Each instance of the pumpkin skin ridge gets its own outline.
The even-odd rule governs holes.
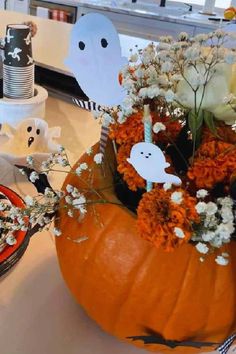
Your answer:
[[[200,260],[197,264],[193,264],[196,256],[195,252],[197,251],[195,249],[192,245],[189,249],[189,256],[188,263],[184,272],[184,277],[183,281],[181,285],[179,294],[172,311],[171,315],[168,319],[165,328],[163,332],[168,338],[168,334],[165,332],[168,332],[168,326],[173,327],[173,324],[174,320],[180,316],[179,313],[183,312],[181,309],[183,302],[182,297],[184,297],[186,291],[189,291],[187,290],[189,279],[188,281],[189,275],[192,279],[193,275],[192,268],[194,268],[195,274],[196,277],[199,274],[201,265]],[[190,335],[186,338],[184,335],[181,339],[182,340],[189,340],[189,336],[194,341],[200,341],[204,342],[205,340],[201,335],[204,325],[202,326],[191,330],[193,332],[188,334]],[[195,301],[197,300],[193,298],[191,302],[194,306]],[[206,320],[205,316],[203,316],[201,321]],[[179,336],[178,335],[178,340],[180,340]],[[210,306],[208,303],[208,307]],[[190,327],[188,330],[190,331]]]
[[[151,246],[151,244],[149,245],[152,247],[150,251],[149,249],[147,253],[152,253],[152,257],[155,258],[157,257],[157,252],[159,251],[155,248]],[[135,286],[135,282],[137,281],[137,276],[136,276],[134,281],[130,289],[128,295],[129,293],[129,296],[132,291],[134,286]],[[114,328],[114,333],[116,333],[116,329],[117,323],[119,319],[120,318],[117,318]],[[140,325],[140,327],[143,331],[145,327],[145,325]],[[122,309],[119,309],[120,313],[120,316],[118,317],[122,317]],[[127,302],[127,298],[125,303],[124,301],[123,306]],[[146,244],[146,242],[150,243],[148,241],[144,240]],[[154,331],[156,331],[152,328],[148,328],[151,329]],[[159,299],[157,297],[157,303]],[[133,334],[128,335],[130,336]],[[161,297],[161,295],[158,296]],[[170,310],[169,312],[171,312]],[[144,332],[143,334],[145,334]],[[150,255],[149,256],[150,258]]]
[[[180,313],[187,315],[189,314],[182,309],[185,304],[184,297],[186,296],[185,293],[188,292],[189,280],[188,278],[195,278],[200,272],[200,268],[202,265],[199,260],[196,264],[196,251],[192,245],[188,250],[189,254],[188,264],[184,273],[184,281],[181,285],[181,289],[171,316],[168,318],[164,333],[166,334],[167,338],[169,337],[168,333],[169,331],[173,332],[174,323],[176,318],[180,317]],[[202,326],[199,326],[198,323],[194,323],[194,329],[192,328],[193,324],[190,324],[188,319],[187,327],[189,332],[191,328],[191,333],[187,337],[183,335],[182,339],[178,334],[177,340],[187,340],[192,337],[196,341],[209,341],[204,339],[204,336],[200,333],[202,333]],[[190,301],[192,306],[194,305],[196,306],[198,302],[194,297]],[[205,316],[202,316],[201,322],[206,320]],[[205,306],[205,302],[203,302],[201,308]],[[194,268],[194,273],[192,273],[192,268]],[[195,312],[194,316],[197,314]],[[185,320],[186,322],[186,317]]]
[[[119,316],[117,315],[115,320],[114,325],[112,329],[113,333],[116,333],[116,328],[118,324],[119,320],[119,317],[122,316],[122,309],[131,293],[134,285],[137,280],[135,276],[133,282],[133,283],[131,287],[128,290],[125,295],[125,301],[123,301],[124,299],[120,302],[120,306],[118,310],[119,310],[120,314]],[[138,270],[136,269],[145,262],[144,261],[147,256],[152,250],[153,249],[148,249],[147,248],[146,253],[144,253],[142,258],[135,266],[132,272],[133,273],[137,274]],[[143,327],[140,323],[140,329],[142,332],[143,328]],[[122,307],[121,308],[121,303],[122,305]],[[128,334],[127,337],[129,336]],[[132,335],[131,333],[130,335]],[[138,238],[138,235],[137,236]]]
[[[91,259],[96,259],[96,253],[98,252],[99,248],[99,244],[104,242],[104,240],[102,236],[102,225],[101,227],[101,232],[99,232],[100,236],[97,240],[96,242],[96,246],[94,247],[93,248],[93,252],[90,253],[88,261],[89,266],[87,266],[86,268],[86,264],[83,268],[85,269],[83,273],[84,273],[84,277],[83,278],[81,283],[80,281],[80,298],[82,303],[86,302],[86,294],[84,294],[84,288],[86,288],[86,283],[88,278],[86,277],[86,273],[88,273],[92,270],[88,267],[92,267],[94,263],[95,262],[91,262]],[[110,319],[109,328],[113,328],[114,321],[114,317],[115,319],[116,317],[115,311],[116,312],[118,311],[114,309],[114,311],[113,313],[109,313],[110,317]],[[113,223],[115,219],[115,215],[113,215],[113,219],[110,219],[108,225],[106,225],[106,227],[110,227],[108,226]],[[118,308],[119,304],[117,304],[117,309],[120,309]],[[128,280],[127,282],[127,287],[128,285]],[[114,331],[112,330],[111,330],[112,332]],[[105,207],[104,205],[103,208]]]
[[[85,297],[84,299],[83,289],[86,285],[86,272],[88,272],[90,271],[89,267],[84,264],[83,267],[84,270],[85,268],[85,272],[83,269],[84,276],[83,281],[84,279],[84,282],[82,286],[80,288],[80,302],[82,303],[86,302]],[[90,258],[94,258],[96,257],[94,253],[92,252],[90,252],[88,262],[89,265],[93,266],[93,265],[90,260],[92,259]],[[102,235],[103,230],[102,226],[101,229],[99,231],[99,235],[101,235]],[[100,209],[102,208],[103,209],[107,207],[108,206],[100,205]],[[96,247],[97,249],[99,245],[99,241],[98,239],[96,245],[95,249]],[[113,220],[109,220],[109,224],[112,224],[113,222]],[[113,218],[115,221],[115,214],[113,211]],[[98,238],[100,237],[101,242],[103,242],[103,238],[100,236]],[[122,206],[122,211],[124,212],[123,208]],[[117,206],[115,206],[119,208],[121,207]],[[99,211],[99,212],[100,213],[102,211]],[[107,328],[104,329],[108,330]],[[107,224],[106,226],[108,226]]]
[[[219,291],[218,287],[222,287],[222,291],[218,294],[214,294],[214,298],[216,295],[218,303],[217,306],[212,307],[212,313],[217,309],[218,313],[215,312],[219,323],[224,316],[222,309],[223,308],[218,305],[223,304],[224,300],[227,307],[227,312],[229,312],[231,308],[234,316],[235,304],[236,289],[235,282],[235,274],[234,270],[232,266],[233,263],[236,265],[235,261],[233,262],[232,261],[236,256],[236,251],[235,242],[226,248],[226,250],[229,249],[231,254],[231,263],[227,271],[226,270],[221,274],[219,270],[217,273],[222,275],[215,275],[217,277],[221,276],[226,279],[218,279],[218,283],[216,291],[220,292]],[[64,259],[64,252],[63,247],[72,247],[72,242],[67,241],[65,244],[65,237],[64,232],[67,230],[63,229],[61,237],[56,239],[56,244],[58,252],[61,269],[63,274],[65,274],[64,278],[68,285],[70,284],[69,288],[70,288],[79,303],[81,303],[80,298],[79,289],[77,289],[78,284],[72,284],[77,279],[84,276],[80,271],[79,276],[77,269],[67,269],[67,264],[66,255],[72,255],[75,259],[78,253],[79,260],[75,263],[78,269],[79,268],[84,265],[84,261],[83,252],[92,245],[92,242],[86,246],[85,245],[87,241],[78,245],[77,244],[77,248],[73,248],[72,252],[67,252]],[[116,227],[124,222],[125,226],[129,222],[131,223],[130,231],[128,225],[125,234],[127,236],[122,238],[127,241],[129,236],[134,243],[134,237],[137,241],[137,247],[143,247],[141,254],[146,251],[146,247],[150,246],[144,246],[144,240],[140,241],[138,236],[132,232],[134,232],[134,228],[132,224],[135,220],[133,213],[129,212],[125,213],[123,212],[124,208],[117,206],[114,209],[112,205],[111,208],[113,217],[117,216]],[[181,347],[173,349],[167,348],[162,345],[156,344],[158,345],[147,345],[142,342],[138,341],[138,342],[133,343],[140,347],[150,350],[157,351],[157,350],[168,353],[177,353],[181,354],[186,353],[200,353],[213,350],[212,348],[204,347],[200,350],[198,349]],[[194,247],[188,244],[188,245],[181,246],[179,250],[176,250],[176,256],[172,257],[173,261],[178,261],[173,265],[173,270],[177,269],[179,271],[183,269],[178,266],[182,263],[185,265],[186,254],[190,251],[190,247],[193,252]],[[110,333],[114,334],[111,328],[107,328],[109,324],[100,321],[100,312],[107,309],[107,305],[105,302],[101,308],[97,308],[95,312],[92,313],[92,316],[95,320],[103,328]],[[168,255],[164,257],[161,251],[158,255],[156,262],[157,267],[161,262],[165,262],[165,269],[169,271],[171,269],[170,264],[170,258]],[[204,275],[203,271],[208,272],[208,267],[215,269],[220,266],[214,264],[211,255],[210,258],[205,261],[209,266],[201,265],[202,270],[195,281],[196,283],[200,275]],[[96,294],[91,294],[89,299],[83,305],[87,313],[91,314],[90,309],[92,296],[96,296]],[[88,231],[92,229],[90,224],[92,223],[92,214],[89,214],[88,220],[86,222],[87,225],[83,225],[79,230],[84,233],[85,226],[88,226]],[[229,290],[232,294],[229,305],[226,300],[226,295],[222,296],[222,293],[226,292],[226,284],[228,284]],[[203,279],[201,284],[205,289],[208,298],[213,295],[211,290],[209,295],[208,292],[209,288]],[[116,328],[116,335],[120,338],[124,340],[131,332],[127,331],[127,336],[121,335],[121,328],[120,330]],[[170,275],[166,273],[164,278],[163,276],[159,279],[154,279],[153,285],[154,283],[158,288],[158,283],[156,284],[156,280],[159,280],[159,283],[165,281],[165,277]],[[231,324],[226,327],[229,328],[236,328],[236,320],[233,318],[230,319]],[[193,262],[192,267],[201,267],[196,262],[197,257],[192,256],[192,260]],[[98,213],[102,215],[106,215],[106,209],[102,208],[98,208]],[[221,336],[218,335],[217,342],[220,336],[225,339],[226,335],[226,331],[222,328],[219,329],[222,331]],[[196,286],[193,280],[189,279],[191,280],[190,284],[194,293]],[[106,237],[110,237],[114,240],[115,233],[113,229],[112,231],[113,233],[107,235]],[[95,179],[94,188],[97,188],[97,184],[99,184],[99,177]],[[149,288],[148,282],[144,287],[144,291]],[[69,223],[63,223],[63,226],[67,228]],[[141,333],[133,333],[130,335],[141,335]],[[132,251],[132,247],[125,247],[126,250],[131,249]],[[165,298],[162,302],[162,306],[165,305]],[[150,270],[154,269],[154,261]],[[107,264],[112,263],[112,257]],[[234,296],[234,305],[232,302],[232,296]],[[207,336],[205,341],[211,341]],[[94,173],[102,174],[98,170]],[[108,232],[106,228],[104,228],[104,233]],[[173,276],[172,274],[169,281],[172,281]],[[69,217],[64,215],[68,222]],[[125,332],[125,328],[122,328],[122,332],[126,333]],[[75,185],[73,179],[71,179],[73,185]],[[97,228],[94,231],[95,235],[97,232]],[[207,303],[210,308],[212,304]],[[165,272],[162,266],[161,271]],[[170,290],[167,295],[170,297]],[[88,163],[88,158],[84,160]],[[116,199],[115,196],[112,195],[112,198]],[[204,324],[206,324],[207,319],[205,319]],[[210,327],[214,327],[211,322]],[[77,186],[81,187],[80,182]],[[114,283],[113,288],[117,285]],[[106,268],[104,268],[104,272],[106,272]],[[83,162],[81,158],[80,163]],[[220,307],[221,312],[218,311]],[[120,215],[122,209],[122,215]],[[123,222],[123,216],[125,220]],[[230,271],[231,275],[228,275]],[[99,279],[98,275],[96,279]],[[164,289],[163,285],[161,288]],[[164,293],[163,298],[166,294]],[[200,312],[202,310],[199,308]],[[66,181],[69,183],[69,180]],[[210,279],[210,276],[207,278]],[[132,289],[129,291],[132,292]],[[76,250],[80,250],[79,252]],[[83,292],[87,290],[83,290]],[[99,236],[100,238],[100,231]],[[133,289],[133,282],[132,287]],[[126,315],[127,317],[127,310]]]
[[[227,322],[224,327],[226,332],[224,335],[219,333],[220,329],[218,327],[218,331],[214,333],[212,331],[212,326],[214,326],[216,316],[220,313],[220,310],[226,313],[226,307],[224,307],[224,310],[220,309],[217,311],[211,304],[209,314],[208,312],[207,326],[204,327],[207,332],[212,332],[212,338],[218,337],[220,342],[224,341],[226,338],[236,331],[236,318],[230,321],[231,323]],[[227,272],[230,277],[229,283],[235,284],[235,278],[233,270],[236,269],[235,254],[235,247],[236,243],[234,241],[232,247],[228,243],[222,248],[222,252],[227,252],[230,256],[230,264],[231,262],[230,268],[231,272]],[[217,266],[219,267],[215,267],[215,273],[216,275],[214,283],[214,296],[213,300],[216,300],[211,303],[216,304],[220,302],[215,298],[219,297],[218,295],[218,287],[222,288],[221,284],[219,285],[217,284],[223,280],[221,279],[226,277],[220,277],[219,273],[226,272],[227,268],[228,267],[223,267]],[[236,300],[235,302],[236,294],[234,290],[234,301],[231,301],[232,307],[235,309]],[[232,311],[228,310],[228,318],[230,315]],[[227,299],[227,305],[229,302],[229,295]],[[210,317],[212,317],[211,323],[210,321]],[[207,329],[210,327],[209,331]]]
[[[163,333],[165,337],[165,331],[166,333],[169,324],[171,320],[171,318],[175,313],[175,311],[179,301],[181,301],[180,298],[182,290],[183,292],[184,286],[184,282],[186,282],[186,273],[191,266],[191,264],[192,252],[194,251],[190,250],[192,251],[188,253],[188,261],[187,263],[185,272],[183,272],[183,280],[185,281],[182,281],[180,291],[177,298],[176,299],[173,305],[172,310],[171,312],[170,310],[170,317],[168,317],[165,327],[163,329]],[[185,339],[183,338],[182,338],[183,340]]]
[[[208,332],[207,328],[207,324],[208,325],[211,314],[211,313],[213,310],[211,304],[212,303],[209,303],[208,310],[208,315],[207,315],[204,327],[202,328],[203,334],[204,332],[206,333]],[[217,268],[214,268],[214,278],[212,282],[214,290],[213,291],[213,295],[214,293],[213,299],[215,298],[216,294],[216,283],[218,272]]]
[[[183,336],[183,338],[176,338],[177,341],[178,340],[187,340],[186,336]],[[176,339],[173,337],[171,337],[172,340]],[[196,251],[192,248],[191,246],[191,250]],[[144,325],[143,328],[145,327]],[[153,329],[152,327],[151,329]],[[156,257],[156,254],[155,255]],[[191,256],[190,257],[191,259]],[[195,332],[194,331],[194,333],[195,333]],[[168,340],[168,337],[167,338]]]
[[[89,249],[89,254],[86,255],[83,260],[81,273],[83,273],[87,266],[87,264],[91,258],[90,259],[90,255],[96,247],[97,242],[100,240],[100,236],[98,231],[96,229],[96,243],[93,235],[93,241],[90,246]],[[63,228],[67,229],[67,224],[66,222],[62,222],[64,221],[63,218],[60,218],[59,221],[59,228]],[[80,283],[85,279],[80,276],[78,279],[77,286],[80,286]],[[75,227],[79,226],[74,222],[70,220],[70,226],[72,225]],[[63,185],[63,188],[64,190],[67,184],[67,178]],[[64,211],[60,213],[62,216],[66,214],[65,210],[61,209]],[[73,168],[75,169],[78,167],[79,163],[76,163]],[[73,174],[70,174],[67,176],[68,178],[73,177]],[[74,245],[75,247],[80,247],[80,244]],[[69,242],[74,242],[70,240],[69,240],[66,241]],[[71,236],[71,238],[73,241],[73,236]],[[62,274],[65,279],[63,271]],[[97,228],[99,231],[98,225]],[[57,248],[57,252],[59,252],[58,250]],[[60,262],[60,258],[59,256],[59,260]],[[73,290],[71,290],[72,292],[73,294]],[[75,239],[77,238],[76,236]]]

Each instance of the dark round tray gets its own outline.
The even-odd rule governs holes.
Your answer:
[[[0,254],[0,277],[13,267],[20,259],[23,255],[29,243],[30,238],[30,234],[26,231],[16,231],[15,235],[17,240],[16,244],[12,246],[7,246]],[[6,186],[0,185],[0,192],[1,192],[6,195],[6,196],[10,201],[12,204],[18,207],[24,207],[24,202],[20,196],[12,190]]]
[[[18,249],[13,253],[4,261],[0,263],[0,277],[6,273],[9,270],[18,262],[25,252],[29,243],[30,238],[27,233],[22,243]]]

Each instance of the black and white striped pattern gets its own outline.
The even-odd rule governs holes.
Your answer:
[[[102,126],[100,140],[100,147],[99,151],[104,155],[107,142],[109,134],[109,128],[105,126]]]
[[[72,98],[72,100],[76,105],[85,110],[90,111],[102,112],[103,110],[103,108],[99,105],[92,101],[88,101],[80,100],[76,98]],[[100,141],[100,145],[99,152],[103,154],[104,155],[107,142],[109,133],[109,128],[103,125],[101,131]]]
[[[229,349],[230,349],[230,347],[236,338],[236,334],[234,334],[232,335],[224,341],[224,343],[220,345],[217,349],[218,350],[220,354],[227,354]]]
[[[80,100],[76,98],[72,98],[72,101],[78,106],[83,109],[90,111],[102,111],[102,107],[101,106],[96,104],[95,102],[91,101]]]
[[[34,64],[29,66],[23,67],[16,67],[10,66],[3,64],[3,95],[8,98],[15,99],[28,99],[34,97],[34,74],[35,68]]]

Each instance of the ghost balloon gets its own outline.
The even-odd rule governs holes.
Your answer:
[[[176,185],[180,185],[182,183],[180,178],[172,174],[168,174],[165,170],[170,165],[166,161],[165,157],[161,149],[154,144],[150,143],[142,142],[134,145],[131,150],[130,156],[127,160],[135,169],[139,175],[147,181],[155,183],[171,183]]]
[[[119,83],[119,73],[123,66],[127,63],[127,59],[121,55],[121,48],[118,33],[110,20],[103,15],[95,13],[90,13],[80,18],[73,27],[70,38],[69,53],[65,63],[72,72],[84,93],[93,101],[100,105],[107,106],[120,105],[125,97],[126,93]]]

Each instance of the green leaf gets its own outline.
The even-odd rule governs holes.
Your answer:
[[[201,110],[198,115],[196,114],[192,111],[190,111],[188,117],[188,121],[189,127],[194,138],[195,137],[196,137],[201,129],[203,122],[203,115]]]
[[[194,158],[196,147],[197,149],[199,145],[201,140],[202,127],[203,121],[203,113],[201,109],[197,115],[193,110],[189,112],[188,119],[188,123],[190,130],[192,134],[193,147],[193,151],[192,158]]]
[[[197,118],[194,112],[192,111],[190,111],[188,115],[188,122],[189,128],[194,138],[195,136],[196,138],[197,126]]]
[[[203,115],[205,124],[206,124],[210,131],[215,135],[217,135],[217,131],[215,123],[214,117],[212,113],[207,111],[204,111]]]
[[[197,118],[196,116],[197,121],[196,125],[197,123],[197,130],[198,130],[202,127],[203,121],[203,112],[201,109],[198,113]]]

